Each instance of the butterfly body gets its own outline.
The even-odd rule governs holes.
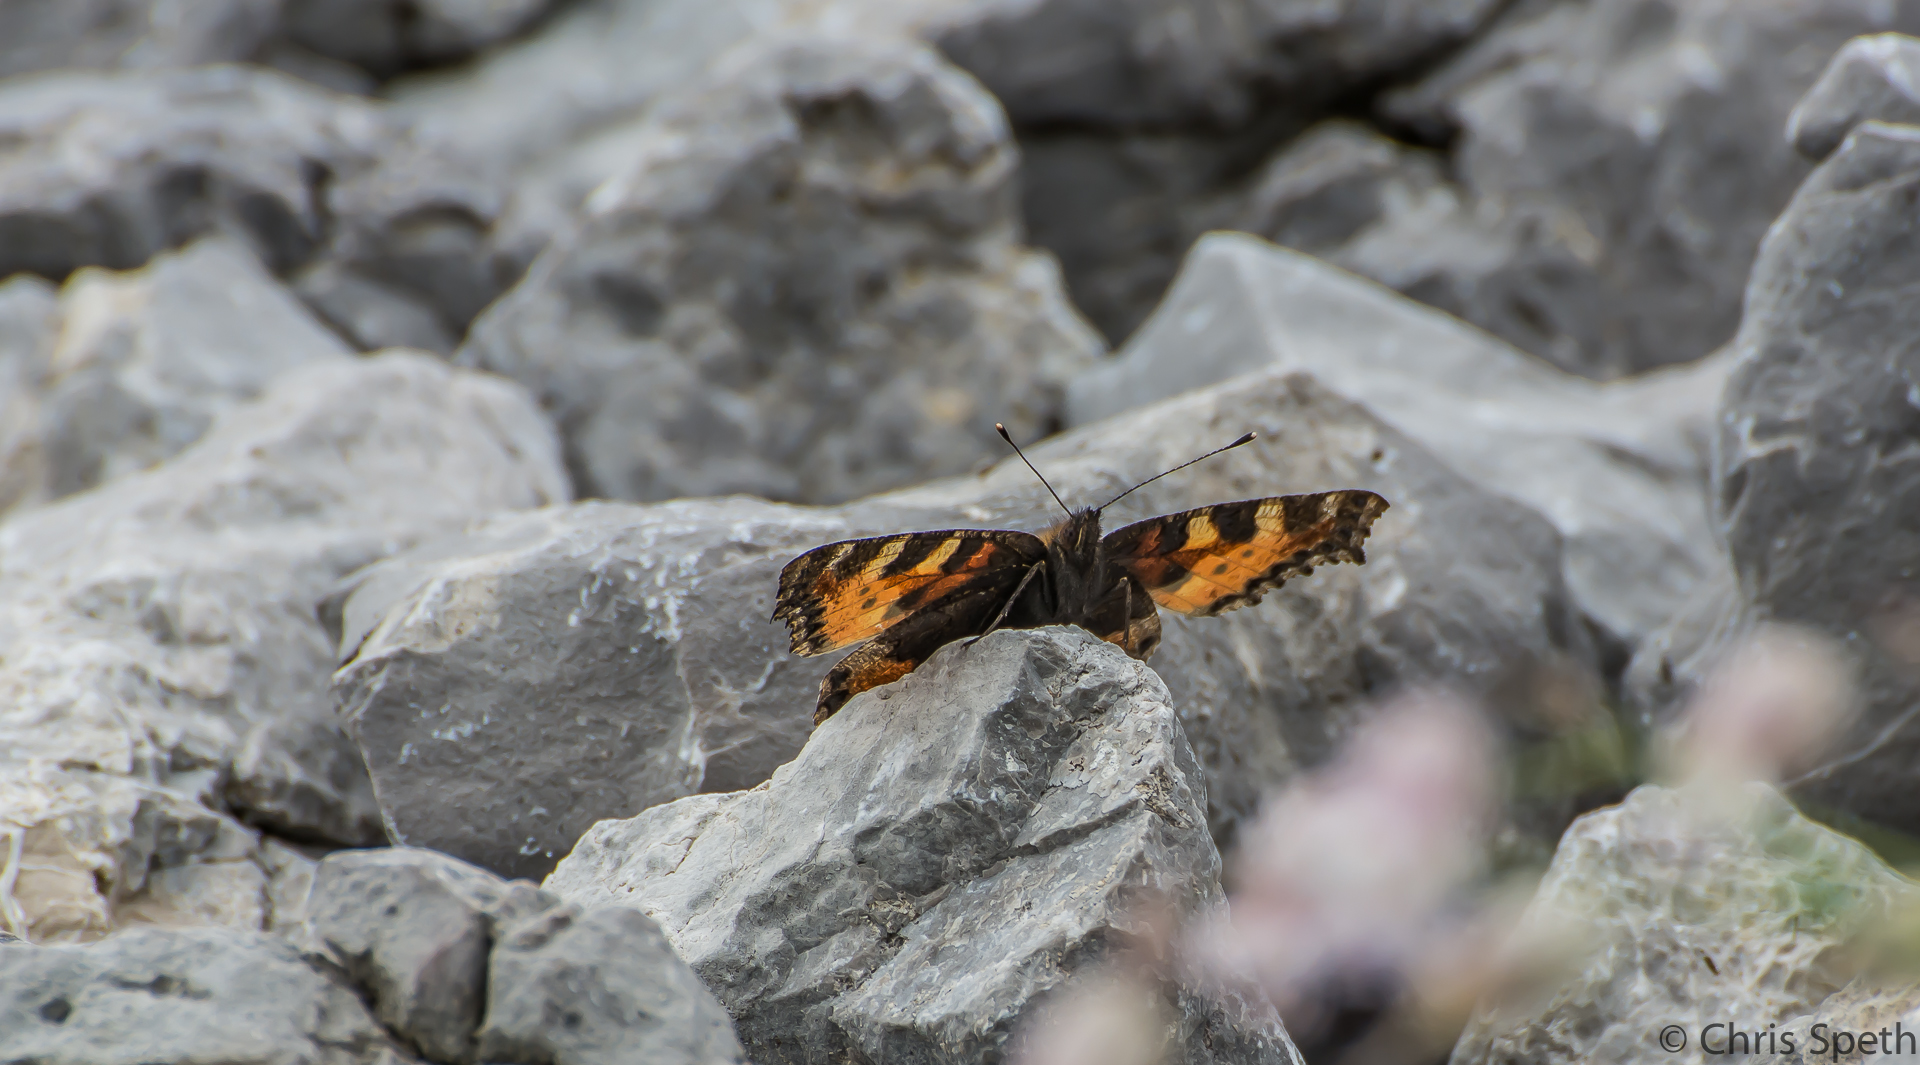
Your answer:
[[[845,541],[810,550],[783,568],[773,618],[788,624],[793,652],[809,656],[864,642],[824,677],[814,720],[821,723],[855,694],[903,677],[945,643],[995,630],[1073,623],[1145,661],[1160,641],[1159,607],[1192,616],[1207,616],[1259,601],[1264,592],[1325,562],[1365,562],[1360,543],[1388,502],[1370,491],[1350,490],[1226,503],[1140,521],[1103,536],[1100,507],[1081,510],[1039,534],[1008,530],[942,530]]]

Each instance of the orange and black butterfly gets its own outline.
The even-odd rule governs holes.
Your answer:
[[[1324,563],[1366,561],[1361,544],[1388,502],[1371,491],[1354,489],[1223,503],[1145,520],[1101,536],[1101,511],[1149,482],[1255,439],[1251,432],[1233,443],[1133,487],[1100,507],[1068,512],[1067,518],[1037,535],[1013,530],[951,530],[908,533],[828,544],[803,554],[783,568],[773,619],[788,625],[793,653],[813,656],[869,640],[833,668],[822,681],[814,721],[823,722],[856,694],[903,677],[947,643],[1001,629],[1076,624],[1145,661],[1161,640],[1158,607],[1201,618],[1260,601],[1265,592]]]

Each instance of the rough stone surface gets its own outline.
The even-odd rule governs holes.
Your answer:
[[[675,951],[657,924],[639,911],[619,906],[586,912],[565,905],[506,927],[492,948],[487,975],[487,1015],[477,1037],[480,1060],[553,1062],[557,1065],[745,1065],[746,1058],[726,1010]]]
[[[56,321],[57,298],[53,286],[38,278],[22,274],[0,284],[0,517],[14,508],[43,500],[47,477],[41,408],[47,360]]]
[[[91,267],[75,273],[61,293],[58,329],[51,348],[42,409],[48,457],[48,495],[57,498],[153,466],[199,439],[220,411],[260,394],[276,376],[304,363],[350,356],[351,350],[273,279],[243,245],[210,237],[176,253],[161,254],[140,271],[120,275]]]
[[[1624,652],[1692,601],[1694,587],[1726,569],[1707,512],[1707,455],[1718,398],[1730,365],[1727,359],[1604,386],[1561,372],[1445,315],[1429,310],[1311,258],[1238,234],[1204,237],[1162,305],[1114,360],[1076,379],[1069,388],[1069,422],[1076,425],[1261,368],[1303,371],[1386,420],[1483,488],[1531,507],[1552,521],[1566,539],[1565,579],[1582,611]]]
[[[642,163],[595,192],[580,230],[547,248],[522,282],[477,320],[459,361],[514,377],[535,390],[561,427],[581,493],[640,500],[746,492],[785,501],[834,502],[968,468],[1004,449],[991,427],[998,420],[1026,439],[1054,424],[1065,380],[1099,356],[1099,341],[1066,304],[1052,260],[1019,246],[1013,180],[1017,153],[992,98],[926,50],[902,45],[807,40],[750,53],[655,111]]]
[[[294,41],[320,55],[355,65],[383,78],[404,70],[447,63],[468,57],[487,46],[510,38],[554,5],[553,0],[297,0],[286,0],[285,33]]]
[[[598,504],[544,510],[483,523],[451,542],[434,544],[363,571],[344,592],[343,666],[334,681],[343,720],[374,773],[386,819],[396,840],[434,847],[506,875],[544,875],[592,824],[695,792],[751,787],[796,753],[808,733],[814,693],[826,665],[788,658],[783,630],[767,622],[781,564],[807,548],[849,535],[844,519],[743,498],[670,503],[651,508]],[[438,708],[424,718],[414,706]]]
[[[1696,1036],[1707,1023],[1730,1019],[1755,1031],[1805,1015],[1854,978],[1859,946],[1879,933],[1885,918],[1920,901],[1920,890],[1855,841],[1805,819],[1773,789],[1753,783],[1733,792],[1642,786],[1620,806],[1588,814],[1570,827],[1520,928],[1523,941],[1576,943],[1577,958],[1566,980],[1539,990],[1538,1001],[1478,1013],[1452,1052],[1455,1065],[1489,1062],[1643,1062],[1652,1058],[1707,1063]],[[1667,1055],[1652,1042],[1669,1023],[1690,1033],[1685,1053]]]
[[[981,526],[1038,530],[1060,518],[1055,503],[1027,468],[1011,457],[989,471],[832,508],[799,508],[743,499],[686,501],[643,507],[590,504],[498,519],[360,574],[342,609],[346,663],[335,679],[340,710],[368,759],[386,815],[397,836],[514,876],[542,873],[591,825],[698,789],[750,788],[795,754],[808,733],[817,683],[833,659],[791,659],[784,630],[767,620],[781,565],[819,543],[911,530]],[[1208,772],[1214,828],[1224,832],[1254,807],[1261,788],[1328,754],[1377,691],[1433,678],[1492,693],[1519,735],[1549,734],[1534,682],[1593,660],[1562,580],[1561,539],[1542,517],[1463,481],[1402,434],[1303,378],[1276,373],[1239,379],[1079,429],[1028,451],[1070,505],[1091,505],[1252,429],[1257,442],[1144,488],[1107,515],[1108,527],[1216,502],[1358,486],[1381,492],[1394,507],[1373,529],[1365,567],[1330,566],[1271,595],[1265,604],[1207,620],[1170,617],[1152,666],[1165,678]],[[423,719],[415,705],[445,709]]]
[[[487,234],[502,197],[490,174],[440,141],[417,136],[405,123],[373,103],[334,94],[271,71],[233,66],[116,74],[55,73],[14,80],[0,88],[0,277],[23,270],[59,280],[79,267],[137,268],[157,253],[217,229],[245,239],[272,272],[321,271],[312,300],[326,317],[366,348],[409,342],[448,351],[474,313],[504,287],[512,270],[486,254]],[[337,273],[379,285],[385,304],[413,308],[411,317],[391,310],[384,319],[360,308],[372,297],[350,300],[320,282]],[[439,338],[411,332],[377,336],[366,322],[435,322]]]
[[[1763,233],[1807,171],[1780,134],[1791,109],[1846,39],[1865,32],[1920,29],[1920,5],[1907,0],[1697,0],[1598,0],[1592,3],[1531,5],[1415,87],[1388,102],[1389,113],[1441,136],[1457,129],[1453,163],[1481,240],[1462,240],[1456,261],[1434,259],[1422,278],[1382,279],[1577,373],[1606,378],[1700,357],[1726,342],[1738,325],[1745,279]],[[1487,242],[1511,249],[1489,260]]]
[[[279,29],[282,0],[12,0],[0,9],[0,78],[70,67],[97,69],[189,66],[253,58]]]
[[[641,1062],[651,1065],[719,1065],[744,1061],[729,1017],[647,917],[631,909],[584,911],[523,880],[508,882],[445,855],[412,847],[332,853],[314,871],[300,931],[309,950],[333,961],[366,995],[379,1019],[433,1061],[549,1062],[558,1065]]]
[[[1920,826],[1913,768],[1920,738],[1914,719],[1920,695],[1912,670],[1920,650],[1906,630],[1920,605],[1920,353],[1913,302],[1915,217],[1910,200],[1920,192],[1920,128],[1868,122],[1814,173],[1769,235],[1748,290],[1748,312],[1734,346],[1739,362],[1721,406],[1716,505],[1738,580],[1739,600],[1758,618],[1804,623],[1842,639],[1863,658],[1865,711],[1830,763],[1800,783],[1799,794],[1905,829]]]
[[[1800,101],[1788,119],[1787,138],[1809,160],[1820,161],[1834,153],[1855,126],[1869,119],[1905,124],[1920,124],[1920,40],[1900,34],[1878,34],[1850,40],[1833,58],[1819,80]]]
[[[362,755],[331,715],[307,713],[268,718],[253,725],[239,744],[222,797],[229,808],[242,812],[246,822],[282,837],[312,843],[378,847],[387,841],[381,813]]]
[[[857,697],[814,733],[813,741],[762,789],[687,799],[594,828],[548,880],[548,888],[578,903],[634,905],[648,913],[734,1016],[749,1054],[761,1063],[802,1062],[851,1055],[879,1060],[994,1061],[1020,1017],[1049,991],[1137,931],[1132,906],[1156,897],[1189,914],[1219,904],[1219,857],[1206,831],[1204,778],[1162,684],[1146,668],[1078,629],[995,633],[974,647],[949,646],[902,682]],[[1179,1004],[1178,1061],[1289,1061],[1292,1049],[1275,1013],[1239,1017],[1169,987]]]
[[[368,989],[377,1017],[435,1061],[473,1060],[473,1036],[481,1021],[486,998],[488,957],[494,935],[489,911],[506,900],[509,886],[481,870],[435,852],[406,848],[334,853],[318,863],[306,903],[305,922],[313,941],[342,966],[356,984]],[[544,909],[558,903],[523,885],[522,910]]]
[[[311,1062],[317,1065],[388,1065],[416,1060],[392,1040],[367,1011],[351,988],[307,966],[292,946],[263,934],[210,929],[143,929],[88,946],[36,946],[0,942],[0,1052],[10,1061],[60,1061],[80,1065],[167,1062],[195,1065],[238,1062]]]
[[[48,872],[26,917],[35,940],[94,937],[135,918],[121,912],[131,897],[227,836],[253,834],[214,812],[248,733],[262,721],[326,716],[334,650],[314,608],[339,577],[382,556],[491,512],[564,500],[568,493],[552,432],[522,392],[507,382],[455,370],[421,354],[393,353],[366,360],[327,360],[284,374],[258,400],[237,407],[193,447],[154,469],[14,517],[0,528],[0,831],[21,833]],[[316,809],[315,824],[287,820],[301,806],[276,800],[258,819],[319,836],[360,819],[352,806]],[[262,917],[260,870],[241,850],[256,883],[219,921],[258,927]],[[171,896],[187,907],[220,908],[219,893],[194,890]]]

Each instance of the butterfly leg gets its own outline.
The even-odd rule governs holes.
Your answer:
[[[1003,622],[1030,582],[1045,567],[1045,561],[1040,561],[1030,567],[1013,593],[1009,597],[993,621],[983,632],[967,641],[969,647],[994,631]]]

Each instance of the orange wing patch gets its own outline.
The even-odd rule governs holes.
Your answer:
[[[1158,605],[1188,616],[1209,616],[1260,601],[1264,593],[1292,577],[1311,573],[1315,565],[1339,562],[1364,563],[1362,546],[1373,520],[1389,506],[1381,496],[1361,489],[1280,497],[1220,504],[1142,521],[1118,530],[1105,539],[1110,561],[1137,579]]]
[[[773,619],[788,624],[793,652],[803,655],[821,654],[872,638],[910,615],[970,587],[1013,582],[1025,567],[1045,558],[1045,547],[1032,534],[1003,530],[947,530],[846,541],[817,548],[795,559],[783,569]]]

